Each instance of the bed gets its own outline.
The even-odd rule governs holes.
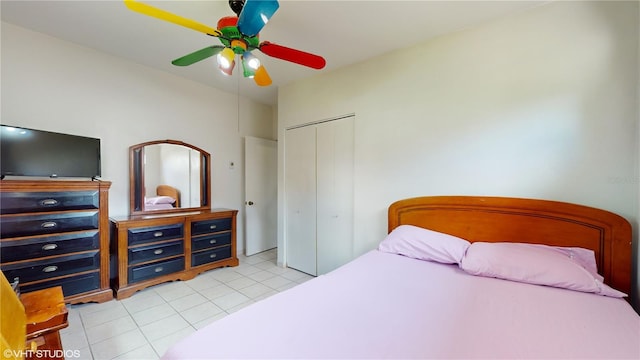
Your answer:
[[[631,226],[624,218],[604,210],[553,201],[489,197],[442,196],[406,199],[393,203],[388,212],[389,235],[381,241],[379,246],[334,271],[253,304],[199,330],[171,347],[164,355],[163,359],[256,358],[298,359],[329,358],[386,358],[390,359],[459,358],[640,358],[640,318],[620,292],[629,293],[631,277]],[[469,273],[468,265],[478,249],[504,246],[523,246],[569,254],[568,260],[582,264],[584,252],[590,253],[593,264],[578,267],[582,275],[591,273],[589,267],[598,268],[594,283],[599,290],[608,289],[609,293],[569,289],[558,286],[546,286]],[[406,246],[409,234],[432,234],[428,241],[422,241],[418,247]],[[421,246],[427,247],[436,261],[426,260],[414,255]],[[469,243],[461,256],[451,244]],[[545,262],[541,269],[554,268],[555,262]],[[448,264],[440,258],[456,258]]]
[[[177,188],[167,185],[158,185],[156,188],[156,196],[150,197],[145,197],[145,210],[164,210],[176,208],[180,208],[180,192]]]

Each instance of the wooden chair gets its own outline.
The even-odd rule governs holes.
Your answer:
[[[59,334],[59,330],[68,326],[68,312],[65,305],[61,286],[55,287],[22,294],[19,299],[3,273],[2,275],[1,295],[2,299],[1,314],[1,338],[0,349],[3,359],[64,359],[64,352]]]
[[[0,353],[3,359],[23,359],[25,354],[26,324],[26,316],[24,307],[3,273],[0,273]]]

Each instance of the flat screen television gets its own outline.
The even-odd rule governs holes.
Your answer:
[[[0,177],[11,176],[62,177],[80,177],[95,178],[101,176],[101,170],[100,139],[18,127],[4,125],[0,125]]]

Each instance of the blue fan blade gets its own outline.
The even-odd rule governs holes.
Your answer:
[[[279,4],[277,0],[246,0],[242,11],[240,14],[237,25],[239,31],[246,36],[256,36],[277,10],[279,8]]]

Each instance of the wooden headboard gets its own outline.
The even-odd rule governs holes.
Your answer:
[[[575,204],[544,200],[496,197],[449,196],[411,198],[398,201],[389,206],[388,219],[388,232],[403,224],[414,225],[457,236],[472,242],[518,242],[544,244],[556,246],[575,246],[594,250],[599,273],[603,275],[606,283],[619,290],[629,294],[631,289],[631,255],[632,243],[630,223],[619,215],[603,210]]]
[[[178,208],[181,206],[180,203],[180,193],[178,189],[174,187],[167,185],[158,185],[156,189],[156,194],[159,196],[168,196],[173,198],[177,201],[174,203],[174,207]]]

